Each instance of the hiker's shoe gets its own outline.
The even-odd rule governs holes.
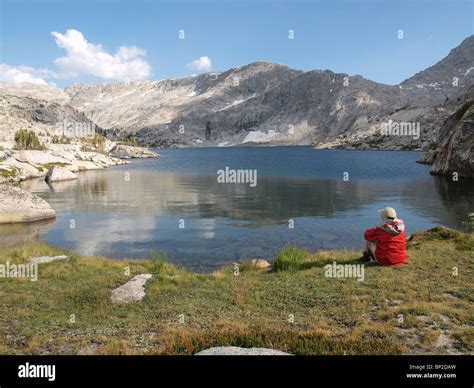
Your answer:
[[[364,251],[363,254],[364,261],[365,260],[369,262],[374,262],[376,261],[372,253],[367,251]]]

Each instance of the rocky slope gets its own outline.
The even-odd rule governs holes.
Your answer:
[[[467,95],[466,100],[444,123],[439,134],[439,145],[432,156],[433,165],[429,173],[439,175],[451,175],[456,172],[459,177],[466,178],[474,178],[474,87],[472,87]]]
[[[15,132],[21,129],[34,130],[37,134],[42,142],[48,142],[52,136],[62,134],[64,127],[71,126],[76,123],[85,128],[94,128],[95,124],[83,114],[68,104],[68,98],[66,94],[60,90],[49,86],[25,84],[12,84],[0,83],[0,142],[9,144],[13,142]]]
[[[20,127],[54,129],[54,122],[92,123],[105,130],[111,139],[134,136],[145,146],[210,146],[255,145],[315,145],[319,148],[380,149],[432,149],[436,143],[438,130],[442,123],[459,103],[474,78],[474,36],[470,36],[450,52],[448,56],[433,66],[394,86],[384,85],[356,76],[337,74],[327,70],[303,72],[280,65],[266,62],[257,62],[220,73],[209,73],[194,77],[126,83],[74,85],[62,90],[44,86],[14,87],[0,83],[0,140],[10,140],[13,132]],[[381,127],[391,123],[419,125],[420,135],[381,135]]]

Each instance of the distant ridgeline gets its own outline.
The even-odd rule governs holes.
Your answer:
[[[51,86],[41,85],[0,83],[0,141],[12,141],[15,132],[21,129],[34,130],[46,139],[57,134],[58,128],[62,130],[61,138],[78,138],[77,126],[92,126],[114,140],[132,139],[138,144],[157,147],[196,146],[273,145],[313,145],[319,148],[343,148],[357,150],[383,149],[388,150],[423,150],[433,152],[438,146],[438,134],[444,122],[466,100],[474,75],[474,36],[470,36],[438,63],[395,86],[380,84],[361,77],[316,70],[305,72],[269,62],[257,62],[220,73],[209,73],[191,77],[109,84],[75,84],[63,90]],[[450,168],[435,167],[434,173],[446,173]],[[469,171],[462,156],[458,161]],[[472,142],[471,137],[463,137],[463,143]],[[462,125],[470,125],[469,119]],[[463,171],[462,176],[470,176]]]

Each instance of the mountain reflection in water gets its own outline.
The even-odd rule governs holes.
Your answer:
[[[408,233],[438,225],[461,227],[473,205],[469,181],[454,182],[427,174],[430,167],[414,163],[420,154],[413,152],[373,152],[317,151],[307,147],[280,147],[275,148],[256,148],[159,150],[162,157],[155,160],[144,160],[109,169],[80,173],[77,181],[54,183],[51,187],[41,180],[24,181],[22,187],[38,194],[49,202],[57,212],[57,218],[43,238],[56,245],[64,246],[86,255],[106,254],[111,257],[148,257],[152,251],[162,252],[172,261],[200,271],[209,271],[226,263],[253,257],[271,258],[287,243],[311,250],[343,247],[361,249],[363,229],[379,222],[377,210],[386,206],[394,206],[407,225]],[[224,184],[216,182],[217,170],[227,166],[234,168],[254,168],[258,170],[258,183],[255,188],[245,184]],[[2,225],[0,236],[15,234],[12,229]],[[343,174],[349,171],[349,181],[343,181]],[[289,228],[291,219],[295,228]],[[33,225],[25,227],[32,232]]]

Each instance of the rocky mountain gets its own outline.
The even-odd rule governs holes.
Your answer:
[[[42,124],[44,129],[55,120],[77,122],[89,120],[106,131],[110,138],[136,137],[141,144],[152,146],[216,146],[251,145],[314,145],[319,148],[380,149],[431,149],[435,147],[440,126],[459,104],[468,87],[473,84],[474,70],[474,36],[470,36],[450,52],[448,56],[433,66],[394,86],[377,83],[362,77],[317,70],[304,72],[268,62],[257,62],[220,73],[209,73],[193,77],[111,84],[77,84],[63,90],[42,86],[13,86],[0,83],[0,123],[0,136],[10,137],[13,130],[29,123],[29,129]],[[395,130],[388,133],[382,130],[393,126]]]
[[[474,85],[470,89],[463,104],[443,123],[439,135],[439,145],[432,156],[433,160],[433,165],[429,173],[439,175],[451,175],[456,172],[459,177],[466,178],[474,178]]]
[[[198,76],[158,81],[142,81],[126,84],[75,85],[64,90],[70,95],[70,104],[84,113],[102,127],[119,136],[135,136],[144,144],[155,146],[175,144],[188,145],[218,145],[218,134],[222,133],[221,138],[227,138],[232,128],[212,127],[214,115],[225,116],[231,108],[236,107],[271,90],[286,80],[303,73],[281,65],[262,62],[257,62],[240,68],[231,69],[223,73],[210,73]],[[211,136],[206,136],[206,127],[210,127]],[[246,112],[239,110],[241,114]]]
[[[399,85],[405,89],[425,89],[430,91],[435,94],[437,92],[447,97],[455,96],[459,96],[459,88],[464,88],[473,83],[474,77],[474,35],[467,38],[458,46],[450,51],[449,55],[434,65],[418,73],[404,81]]]
[[[13,142],[15,132],[21,129],[34,130],[43,141],[59,134],[64,127],[79,122],[81,126],[91,128],[96,125],[88,118],[69,104],[69,96],[61,90],[51,86],[27,84],[16,84],[0,83],[0,142],[9,144]]]

